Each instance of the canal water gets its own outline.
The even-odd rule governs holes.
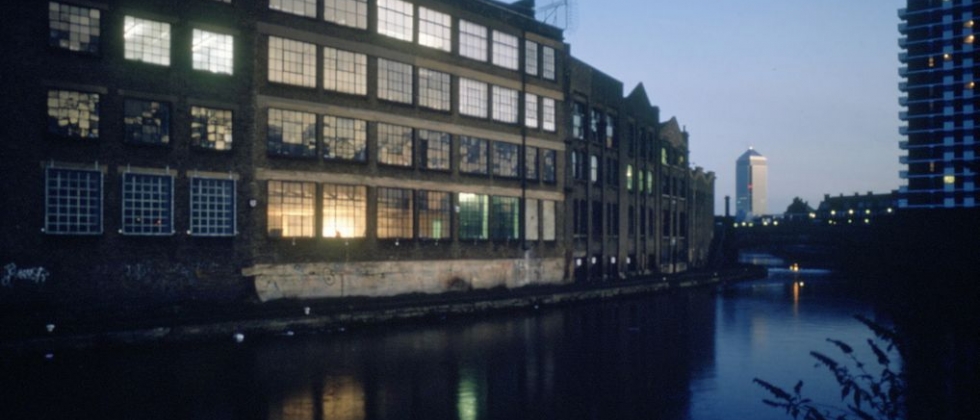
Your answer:
[[[814,367],[810,350],[840,356],[826,338],[839,339],[860,347],[872,334],[851,316],[859,314],[874,318],[871,306],[848,296],[833,273],[816,270],[789,271],[781,261],[757,257],[755,262],[775,264],[768,279],[742,283],[723,291],[699,290],[513,313],[300,335],[245,339],[244,343],[227,342],[164,347],[74,351],[5,357],[0,364],[0,418],[201,419],[502,419],[785,419],[790,417],[760,402],[769,395],[751,381],[757,376],[789,389],[802,378],[806,395],[835,404],[840,394],[828,372]]]

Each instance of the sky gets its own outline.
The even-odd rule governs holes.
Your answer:
[[[751,146],[768,159],[768,214],[782,214],[796,196],[817,207],[825,195],[883,193],[899,188],[899,113],[898,9],[905,6],[903,0],[575,0],[575,24],[564,34],[574,56],[623,82],[625,95],[642,82],[653,105],[659,107],[663,122],[675,116],[690,134],[690,162],[716,174],[715,214],[724,214],[724,196],[731,196],[734,214],[736,159]],[[538,8],[558,0],[537,0]]]

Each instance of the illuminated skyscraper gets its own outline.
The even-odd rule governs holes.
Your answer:
[[[759,153],[750,147],[746,152],[737,159],[736,164],[736,220],[746,220],[758,216],[766,214],[767,210],[767,159]]]

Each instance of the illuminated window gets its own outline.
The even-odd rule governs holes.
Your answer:
[[[493,142],[493,176],[515,178],[519,176],[519,153],[520,147],[515,144],[500,142]]]
[[[966,22],[965,21],[964,26],[966,28],[972,28],[974,25],[974,21],[972,20],[970,20]]]
[[[268,181],[267,217],[268,221],[267,226],[269,237],[314,237],[315,221],[315,194],[316,184],[308,182]]]
[[[971,81],[967,83],[966,83],[965,87],[967,88],[965,89],[973,89],[975,86],[975,82]]]
[[[235,179],[220,179],[192,177],[190,181],[190,227],[189,234],[196,236],[208,236],[213,237],[234,236],[236,232]]]
[[[647,171],[646,182],[646,189],[648,193],[649,194],[653,194],[655,193],[654,188],[654,181],[653,172],[651,171]]]
[[[529,180],[538,180],[538,148],[531,146],[527,146],[525,152],[525,178]]]
[[[316,45],[309,43],[269,36],[268,55],[268,77],[269,81],[307,87],[316,87],[316,75],[317,71],[316,56]]]
[[[538,44],[532,41],[525,40],[525,73],[532,75],[537,75],[539,71],[538,60]]]
[[[407,189],[381,187],[377,189],[378,238],[413,238],[413,201],[412,190]]]
[[[971,35],[966,36],[964,40],[964,43],[968,44],[972,44],[974,41],[974,35],[971,34]]]
[[[367,136],[366,131],[367,121],[330,116],[323,116],[323,155],[326,160],[346,160],[362,162],[366,161],[366,142]]]
[[[488,195],[465,193],[459,193],[459,219],[460,221],[459,234],[460,239],[471,239],[476,240],[488,238],[489,223],[488,214]]]
[[[132,235],[149,235],[154,236],[174,234],[173,219],[173,175],[164,175],[146,174],[126,172],[123,176],[122,197],[122,227],[120,233]]]
[[[124,59],[168,66],[170,65],[170,45],[171,31],[170,24],[137,18],[130,16],[124,16]]]
[[[450,53],[452,45],[451,38],[452,29],[451,16],[447,14],[438,12],[421,6],[419,8],[419,37],[418,42],[420,45],[445,51]]]
[[[507,123],[517,123],[518,115],[518,94],[517,90],[510,89],[497,86],[492,86],[492,96],[493,100],[492,117],[494,120]]]
[[[340,50],[324,46],[323,51],[324,66],[323,71],[323,89],[358,95],[365,95],[367,91],[367,56],[363,54]]]
[[[418,102],[419,106],[425,107],[438,110],[449,111],[451,108],[451,93],[450,82],[451,78],[449,74],[422,68],[418,68]]]
[[[96,171],[67,169],[48,167],[45,171],[45,208],[44,233],[51,234],[82,235],[98,235],[103,233],[102,220],[103,198],[103,173]]]
[[[487,61],[487,27],[463,20],[460,20],[459,27],[459,55],[479,61]]]
[[[231,150],[233,138],[233,115],[231,110],[227,110],[193,106],[191,108],[191,145],[200,148],[216,150]]]
[[[947,175],[943,177],[943,180],[944,184],[950,185],[951,184],[955,184],[956,180],[956,177],[952,175]]]
[[[413,74],[411,65],[379,58],[378,61],[378,98],[391,101],[411,104],[413,100]]]
[[[426,130],[418,130],[418,138],[421,162],[421,166],[426,169],[443,170],[450,170],[451,137],[448,133]]]
[[[488,157],[487,153],[488,145],[488,141],[483,139],[464,136],[460,136],[460,165],[459,169],[461,173],[478,174],[486,175],[488,172]]]
[[[934,67],[934,59],[933,57],[929,57],[928,60],[928,67]]]
[[[322,237],[327,238],[363,238],[366,234],[367,209],[366,202],[366,186],[328,184],[322,184]]]
[[[574,138],[584,140],[585,138],[586,111],[586,106],[576,101],[573,105],[572,122],[573,122],[572,135]]]
[[[170,104],[166,102],[126,99],[124,103],[124,138],[126,142],[137,144],[152,144],[165,145],[169,143],[170,114]]]
[[[267,152],[272,155],[279,155],[301,157],[312,157],[316,155],[316,115],[312,113],[271,108],[268,111],[267,146]]]
[[[269,7],[270,9],[301,16],[312,17],[316,17],[316,10],[317,0],[269,0]]]
[[[627,189],[628,191],[632,191],[634,186],[633,185],[633,167],[631,164],[627,164],[626,169],[626,183]]]
[[[538,115],[538,96],[525,93],[525,125],[530,128],[537,128],[539,124]]]
[[[542,69],[542,74],[545,79],[551,80],[555,80],[556,74],[555,49],[543,45],[542,50],[542,60],[543,64]]]
[[[557,152],[554,150],[546,149],[542,149],[541,154],[542,152],[542,177],[543,181],[550,183],[556,182],[556,166]]]
[[[414,17],[414,7],[412,3],[399,0],[377,0],[378,24],[377,32],[380,34],[405,41],[412,42],[413,38],[414,27],[413,23]]]
[[[53,2],[49,2],[49,46],[61,48],[72,51],[98,54],[100,50],[101,28],[100,30],[101,13],[99,9],[83,7]]]
[[[99,139],[99,104],[100,98],[99,94],[93,93],[63,90],[49,90],[47,99],[48,133],[65,137]]]
[[[324,0],[324,20],[335,23],[340,25],[362,29],[367,29],[367,0]]]
[[[948,61],[952,59],[952,55],[948,53],[944,53],[943,56],[944,61]]]
[[[597,109],[593,108],[591,111],[589,122],[589,135],[591,140],[595,142],[600,142],[602,138],[599,127],[603,119],[602,112]]]
[[[412,129],[408,127],[394,125],[382,123],[377,123],[378,163],[383,164],[401,166],[411,166],[413,161],[412,156]]]
[[[554,132],[556,129],[556,104],[555,99],[544,97],[542,99],[542,127],[545,131]]]
[[[518,60],[518,48],[519,42],[516,36],[494,30],[492,33],[493,48],[492,53],[492,64],[508,69],[515,70],[519,69]]]
[[[424,239],[446,239],[450,238],[451,202],[450,197],[450,193],[420,190],[418,194],[419,220],[419,238]]]
[[[509,197],[491,196],[491,214],[490,221],[491,225],[490,229],[492,238],[510,240],[519,238],[520,203],[520,199],[516,197]]]
[[[594,183],[599,183],[599,158],[595,155],[590,155],[589,168],[589,180]]]
[[[233,37],[230,35],[221,34],[195,29],[191,32],[193,37],[192,46],[193,69],[198,70],[202,70],[214,73],[227,74],[233,74]]]
[[[464,78],[459,78],[459,113],[463,115],[486,118],[488,113],[488,99],[487,84],[473,80]]]

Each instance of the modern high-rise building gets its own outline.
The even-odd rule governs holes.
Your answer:
[[[901,37],[898,44],[903,50],[899,55],[902,66],[898,72],[905,80],[898,85],[903,93],[899,100],[906,109],[900,113],[901,121],[900,134],[907,137],[900,142],[900,148],[909,153],[900,157],[900,162],[908,167],[899,174],[908,184],[900,188],[899,206],[910,208],[963,208],[976,206],[978,158],[977,131],[978,108],[975,79],[978,75],[976,62],[980,57],[975,46],[975,16],[980,17],[980,1],[966,0],[908,0],[907,7],[899,10]]]
[[[745,220],[767,213],[767,159],[751,147],[736,160],[736,220]]]

